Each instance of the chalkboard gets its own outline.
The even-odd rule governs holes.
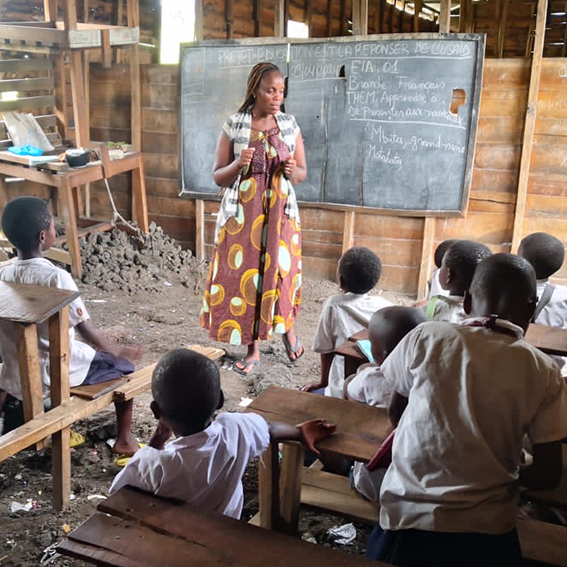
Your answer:
[[[211,174],[216,142],[227,115],[234,113],[244,97],[248,72],[257,61],[268,60],[275,62],[287,78],[285,109],[296,117],[304,137],[309,177],[295,189],[299,201],[368,207],[419,214],[459,214],[465,210],[471,180],[484,51],[484,36],[473,34],[410,34],[404,35],[318,40],[290,40],[270,43],[234,42],[201,42],[182,46],[180,116],[182,136],[182,195],[212,196],[218,193]]]

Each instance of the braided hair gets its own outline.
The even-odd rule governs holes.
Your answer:
[[[254,104],[255,99],[254,94],[265,74],[272,72],[282,73],[276,64],[269,62],[260,62],[254,66],[249,74],[247,81],[247,88],[245,98],[238,110],[239,113],[245,111]]]

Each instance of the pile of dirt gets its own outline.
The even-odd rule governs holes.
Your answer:
[[[156,224],[151,222],[148,233],[130,234],[117,228],[103,233],[93,233],[79,240],[83,267],[82,282],[97,287],[109,292],[120,290],[135,293],[142,291],[158,292],[171,284],[170,280],[184,278],[196,262],[190,250],[184,250]]]

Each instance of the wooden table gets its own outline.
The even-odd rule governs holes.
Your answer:
[[[393,429],[385,409],[373,407],[345,400],[271,386],[249,405],[248,410],[260,414],[267,420],[280,421],[293,425],[315,418],[325,418],[336,425],[336,434],[320,442],[318,447],[323,451],[364,462],[370,460],[382,442]],[[271,446],[262,458],[263,462],[259,468],[260,526],[266,528],[276,528],[291,532],[296,531],[301,500],[304,453],[303,445],[297,443],[283,443],[282,460],[278,468],[278,447]]]
[[[271,531],[267,531],[219,514],[202,512],[190,505],[156,497],[129,487],[125,487],[98,505],[98,511],[72,533],[56,548],[60,553],[98,565],[124,567],[253,567],[277,566],[282,567],[339,567],[386,566],[382,563],[368,560],[363,557],[312,544]]]
[[[78,193],[74,194],[78,187],[128,172],[132,172],[132,218],[137,221],[139,229],[148,232],[148,221],[143,158],[141,152],[132,152],[117,160],[110,160],[106,143],[99,146],[102,160],[93,162],[83,168],[69,168],[61,170],[58,164],[41,164],[34,168],[13,161],[17,158],[0,155],[0,206],[4,206],[7,200],[7,193],[5,179],[8,177],[24,179],[56,188],[58,199],[58,212],[63,218],[67,245],[69,250],[72,274],[76,277],[82,277],[82,268],[79,244],[79,223],[81,210]],[[112,225],[104,224],[106,229]]]
[[[43,413],[43,390],[39,359],[37,325],[49,321],[51,402],[53,408],[69,399],[69,316],[68,305],[78,296],[80,292],[23,284],[0,282],[0,319],[15,323],[21,382],[24,419],[28,422]],[[70,494],[70,463],[69,426],[53,433],[52,464],[54,504],[57,509],[62,509],[68,506]]]

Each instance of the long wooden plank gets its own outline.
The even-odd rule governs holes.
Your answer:
[[[219,558],[217,565],[246,565],[246,567],[263,567],[269,565],[297,567],[301,565],[324,566],[374,565],[378,567],[380,563],[372,562],[359,556],[347,554],[338,550],[317,546],[271,531],[261,529],[219,514],[198,512],[192,505],[172,502],[126,487],[112,495],[98,506],[99,511],[118,517],[137,522],[144,526],[160,530],[178,537],[181,542],[188,541],[196,543]],[[220,550],[226,552],[227,556],[218,555]],[[187,565],[199,565],[196,561]],[[250,550],[259,550],[252,554]]]
[[[301,503],[335,512],[363,522],[374,524],[379,520],[379,506],[367,500],[350,487],[349,478],[310,468],[304,468],[301,492]]]
[[[0,112],[13,111],[20,111],[31,110],[40,108],[55,107],[55,95],[45,95],[43,96],[27,97],[18,99],[13,101],[0,101]]]
[[[16,79],[0,80],[0,92],[8,92],[12,91],[25,92],[41,90],[51,90],[54,86],[54,77],[40,77],[38,78],[30,78]]]
[[[45,45],[57,45],[66,43],[66,36],[65,32],[57,29],[39,27],[8,24],[2,24],[0,27],[0,39],[19,40],[34,42],[40,42]]]
[[[43,71],[53,69],[53,62],[49,59],[7,59],[5,60],[0,60],[0,73],[21,73],[35,71]]]
[[[525,122],[521,157],[518,182],[517,197],[512,238],[512,251],[516,252],[523,235],[523,226],[526,207],[527,194],[536,119],[537,115],[537,105],[540,82],[543,53],[548,0],[538,0],[535,35],[528,95],[528,99]]]
[[[267,419],[283,421],[292,425],[316,418],[325,418],[337,426],[335,434],[319,443],[318,447],[323,450],[340,454],[357,460],[368,461],[374,454],[377,448],[392,430],[386,409],[372,407],[344,400],[276,387],[271,387],[266,390],[249,406],[248,410],[262,415]]]

